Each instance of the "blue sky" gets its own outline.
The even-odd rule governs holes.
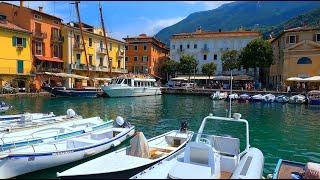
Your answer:
[[[107,30],[110,36],[121,40],[123,37],[130,36],[135,36],[144,33],[151,35],[155,35],[157,32],[165,27],[175,24],[189,15],[194,12],[214,9],[229,1],[149,1],[100,1],[103,7],[104,19]],[[50,14],[58,16],[64,20],[64,22],[75,21],[76,17],[74,5],[69,3],[72,1],[25,1],[25,6],[36,9],[40,6],[44,6],[44,11]],[[81,1],[80,6],[81,20],[86,23],[96,26],[100,26],[98,5],[98,1]],[[13,4],[19,4],[19,1],[14,1]]]

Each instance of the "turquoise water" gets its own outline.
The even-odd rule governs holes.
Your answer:
[[[136,130],[143,131],[146,137],[149,138],[161,134],[179,127],[180,121],[185,120],[189,121],[189,128],[194,131],[197,131],[203,118],[211,113],[221,116],[225,116],[228,103],[223,101],[218,101],[214,102],[208,97],[192,96],[161,95],[163,96],[155,96],[131,98],[109,98],[87,99],[53,98],[48,97],[26,98],[13,98],[4,100],[15,107],[6,114],[26,112],[53,112],[58,115],[64,115],[67,109],[71,108],[84,117],[99,116],[103,117],[114,118],[118,115],[122,116],[136,126]],[[280,104],[275,103],[271,104],[264,104],[260,103],[252,104],[239,104],[235,102],[233,105],[233,112],[237,112],[241,113],[243,118],[248,120],[250,127],[250,142],[251,146],[258,148],[262,151],[265,157],[265,167],[264,171],[265,175],[274,171],[278,158],[280,158],[303,162],[311,161],[320,162],[320,107],[312,107],[304,105]],[[20,178],[55,178],[55,174],[87,160],[86,159],[81,161],[65,165],[20,176]],[[208,133],[212,133],[214,127],[218,129],[220,133],[230,133],[236,137],[244,137],[243,127],[240,127],[232,125],[208,123],[206,129]],[[127,141],[116,149],[129,145],[129,141]],[[110,150],[104,153],[107,153],[114,150]]]

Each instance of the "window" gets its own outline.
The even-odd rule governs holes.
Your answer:
[[[93,66],[92,65],[93,63],[92,60],[92,55],[89,55],[89,65]]]
[[[80,35],[76,35],[76,41],[79,45],[80,41]]]
[[[172,49],[175,49],[175,45],[172,45]]]
[[[126,63],[128,60],[129,62],[129,57],[127,55],[125,58]]]
[[[52,22],[57,25],[59,25],[59,21],[55,20]]]
[[[60,46],[56,44],[54,44],[53,47],[53,57],[60,57]]]
[[[34,14],[34,18],[40,20],[42,19],[42,16],[38,14]]]
[[[320,42],[320,34],[316,34],[316,41]]]
[[[121,62],[122,61],[118,60],[118,68],[122,67],[121,66]]]
[[[21,74],[25,73],[24,72],[24,61],[20,60],[17,60],[17,72]]]
[[[112,51],[112,43],[109,43],[109,50]]]
[[[138,49],[138,48],[135,44],[134,49],[136,52]]]
[[[16,37],[16,45],[18,46],[22,46],[23,41],[22,38],[18,37]]]
[[[297,62],[297,64],[312,64],[312,60],[309,58],[307,57],[304,57],[300,58]]]
[[[125,45],[125,50],[129,50],[129,49],[128,45]]]
[[[42,55],[42,51],[43,49],[42,44],[43,46],[42,42],[39,41],[35,41],[35,55]]]
[[[197,44],[194,44],[194,49],[197,49]]]
[[[291,44],[296,43],[296,36],[295,35],[291,35],[290,37],[289,35],[289,43]]]
[[[204,44],[204,49],[208,49],[207,44]]]
[[[183,45],[180,45],[180,49],[182,52],[183,46]]]
[[[59,31],[60,30],[56,28],[52,28],[51,32],[52,30],[52,37],[54,38],[58,38],[60,36]]]
[[[103,58],[101,57],[99,58],[100,62],[99,66],[103,66]]]
[[[207,55],[205,53],[203,56],[203,60],[207,60]]]
[[[24,47],[25,49],[26,45],[26,38],[17,37],[13,36],[12,39],[12,46],[17,47],[15,46]]]
[[[143,56],[142,59],[143,62],[147,62],[148,60],[148,56]]]
[[[147,46],[145,44],[144,46],[144,50],[146,51],[147,50]]]
[[[81,59],[81,54],[76,54],[76,64],[80,65]]]
[[[134,61],[138,61],[138,57],[136,56],[134,56]]]
[[[187,46],[188,50],[190,47],[190,45],[188,43]]]
[[[217,54],[214,54],[214,60],[217,60]]]
[[[100,41],[100,48],[103,48],[103,41]]]
[[[92,47],[92,38],[89,38],[89,47]]]

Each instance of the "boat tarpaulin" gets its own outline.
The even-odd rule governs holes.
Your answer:
[[[131,149],[130,147],[129,155],[144,158],[149,158],[150,156],[149,150],[149,146],[147,141],[143,133],[142,132],[138,132],[130,141]]]

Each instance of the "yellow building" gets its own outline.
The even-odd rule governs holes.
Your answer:
[[[285,79],[292,77],[298,77],[303,78],[315,76],[319,76],[320,74],[320,28],[316,28],[298,27],[299,28],[288,29],[283,32],[276,38],[271,41],[273,49],[274,57],[274,64],[270,66],[269,80],[269,84],[276,88],[280,86],[283,83],[288,83]]]
[[[16,88],[28,88],[31,82],[32,78],[31,74],[32,64],[32,57],[31,52],[30,37],[31,33],[30,32],[11,23],[7,21],[6,16],[0,14],[0,88],[3,88],[5,86],[10,86]]]
[[[89,76],[92,78],[105,78],[117,75],[123,73],[127,73],[127,70],[125,68],[125,42],[114,39],[108,37],[107,42],[108,42],[109,62],[107,58],[107,52],[103,34],[101,29],[96,29],[92,26],[83,23],[83,30],[84,42],[87,54],[87,61],[86,63],[84,48],[80,32],[79,25],[75,23],[69,23],[64,25],[62,32],[62,34],[65,38],[63,52],[63,59],[66,60],[65,64],[65,68],[67,71],[67,73],[80,75],[83,76]],[[70,87],[93,86],[99,84],[94,81],[88,81],[84,79],[70,79],[65,86]],[[89,73],[87,72],[89,67]]]

